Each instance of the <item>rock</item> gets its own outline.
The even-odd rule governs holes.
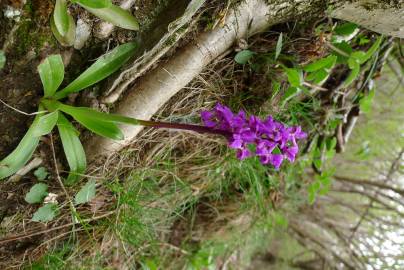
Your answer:
[[[20,18],[21,12],[20,10],[13,7],[7,5],[3,11],[5,17],[9,19],[11,19],[17,22],[19,22]]]
[[[86,42],[89,38],[91,34],[91,29],[90,25],[80,18],[79,18],[77,22],[76,33],[76,35],[74,43],[74,48],[79,50],[84,47],[84,46]]]

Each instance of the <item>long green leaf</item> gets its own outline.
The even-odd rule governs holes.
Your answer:
[[[92,65],[77,78],[71,83],[62,90],[56,93],[54,97],[57,99],[65,98],[69,93],[78,92],[83,89],[100,81],[107,77],[111,74],[118,70],[133,54],[137,46],[135,43],[127,43],[117,47],[110,52],[102,56]]]
[[[33,130],[32,134],[37,137],[45,135],[51,132],[55,125],[56,125],[58,118],[59,114],[58,110],[53,112],[45,115],[39,116],[39,117],[38,121]]]
[[[83,115],[74,115],[73,118],[86,128],[95,133],[101,136],[115,140],[123,140],[124,136],[120,129],[119,129],[117,125],[111,122],[104,122],[96,120],[90,117],[87,117]]]
[[[62,111],[70,115],[82,125],[91,131],[101,136],[109,138],[116,140],[122,140],[124,137],[121,131],[115,123],[111,121],[106,121],[99,118],[93,118],[92,116],[85,113],[82,113],[78,110],[74,110],[74,107],[69,106],[61,104],[59,106]],[[70,109],[65,109],[70,107]]]
[[[350,73],[344,82],[343,85],[345,87],[349,86],[358,76],[360,72],[360,65],[357,63],[352,69]]]
[[[34,121],[23,138],[13,152],[11,153],[4,159],[0,163],[0,180],[5,178],[15,173],[26,164],[33,154],[39,142],[39,136],[34,136],[33,132],[38,124],[39,119],[39,115],[37,115]]]
[[[100,8],[106,8],[111,6],[112,4],[111,0],[74,0],[72,2],[81,4],[91,8],[99,9]]]
[[[383,37],[381,36],[379,36],[373,45],[369,49],[361,59],[361,64],[365,63],[365,62],[371,58],[380,46],[383,39]]]
[[[111,114],[100,112],[90,108],[84,107],[75,107],[63,104],[60,104],[58,107],[60,110],[75,117],[80,116],[88,117],[98,121],[107,122],[120,123],[124,123],[134,125],[139,125],[139,123],[136,119],[128,117],[115,114]]]
[[[56,0],[53,16],[55,25],[57,29],[61,36],[65,36],[67,33],[69,29],[69,17],[67,9],[67,4],[66,0]]]
[[[67,33],[63,36],[58,30],[55,23],[54,16],[51,17],[50,22],[51,29],[55,37],[62,46],[72,46],[74,42],[75,38],[75,32],[76,26],[72,16],[68,13],[69,23],[69,27]]]
[[[73,184],[79,179],[80,175],[84,173],[87,165],[86,160],[86,156],[82,145],[80,141],[78,136],[78,132],[70,122],[66,118],[61,112],[60,114],[57,125],[60,135],[62,142],[63,147],[65,154],[67,160],[70,168],[70,173],[67,179],[66,184]]]
[[[92,8],[86,5],[79,4],[84,8],[96,16],[119,27],[130,30],[139,30],[139,26],[138,22],[134,16],[130,12],[115,5],[111,5],[110,7],[104,8]]]
[[[86,128],[99,135],[105,137],[115,140],[123,140],[124,137],[121,131],[115,123],[116,121],[112,121],[108,114],[95,111],[90,109],[82,108],[76,108],[68,105],[60,104],[59,106],[60,110],[70,115]]]
[[[311,63],[304,67],[304,70],[308,72],[312,72],[320,69],[327,68],[331,68],[334,66],[337,59],[337,56],[333,55],[329,55],[328,57],[322,58],[316,61]]]
[[[37,67],[44,89],[44,97],[51,97],[56,91],[62,82],[64,77],[64,67],[62,59],[60,55],[50,55]]]

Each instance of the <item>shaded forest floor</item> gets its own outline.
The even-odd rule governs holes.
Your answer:
[[[332,154],[344,147],[338,140],[338,121],[345,106],[357,106],[354,99],[335,103],[335,88],[347,78],[350,69],[345,65],[337,65],[317,95],[298,94],[287,100],[287,77],[282,66],[302,66],[329,55],[331,50],[326,44],[328,29],[336,22],[320,17],[303,23],[295,22],[274,26],[266,32],[238,42],[233,50],[210,65],[156,114],[155,119],[173,122],[200,123],[200,110],[209,109],[219,101],[236,111],[242,108],[249,113],[263,116],[272,115],[290,125],[301,124],[310,137],[301,145],[301,155],[294,164],[286,164],[278,171],[263,165],[255,158],[240,162],[221,137],[185,132],[145,129],[132,144],[119,153],[90,165],[85,179],[79,185],[67,187],[68,194],[58,185],[49,139],[42,140],[37,156],[43,160],[41,166],[48,174],[45,180],[51,192],[57,195],[59,214],[56,219],[46,224],[30,221],[38,206],[27,204],[24,199],[32,185],[39,182],[34,170],[14,181],[7,180],[0,183],[0,268],[5,269],[229,269],[258,269],[259,264],[269,265],[277,262],[279,267],[297,267],[301,261],[308,261],[316,257],[310,253],[292,261],[293,256],[304,252],[304,246],[288,234],[288,227],[318,194],[310,191],[316,174],[323,175],[332,170]],[[123,30],[115,31],[109,40],[92,39],[81,51],[60,47],[53,38],[47,23],[51,10],[43,1],[29,1],[22,8],[23,14],[15,35],[19,47],[7,49],[7,66],[0,71],[0,98],[9,105],[25,112],[31,112],[42,94],[36,67],[47,54],[61,53],[67,67],[67,78],[73,78],[109,47],[135,38],[134,34]],[[1,128],[0,158],[4,157],[16,146],[32,118],[1,106],[0,110]],[[72,215],[68,202],[88,180],[96,179],[96,196],[88,203],[77,207],[78,218]],[[134,13],[145,26],[141,36],[158,27],[150,21],[165,9],[157,5],[158,1],[147,1]],[[102,90],[109,82],[105,82],[71,99],[71,103],[98,107]],[[200,23],[180,44],[190,42],[193,35],[210,28],[219,17],[220,6],[213,11],[202,15]],[[366,51],[375,39],[373,33],[362,29],[353,45],[355,49]],[[375,59],[374,69],[369,66],[360,75],[361,81],[379,76],[381,68]],[[15,23],[4,17],[0,17],[2,39],[11,33]],[[236,53],[247,49],[255,54],[243,64],[235,62]],[[57,163],[63,175],[67,168],[56,136]],[[316,156],[315,149],[329,142],[334,142],[330,155]],[[281,32],[283,36],[282,47],[277,60],[273,60]],[[356,90],[369,91],[360,82],[351,87]],[[77,9],[75,16],[85,16]],[[361,44],[361,40],[373,41]],[[285,259],[285,248],[289,252]]]

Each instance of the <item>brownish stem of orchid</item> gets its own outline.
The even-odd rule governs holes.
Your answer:
[[[224,136],[227,138],[231,137],[231,133],[227,131],[215,129],[204,126],[191,124],[173,123],[166,122],[152,121],[138,120],[138,123],[141,125],[156,128],[166,128],[171,129],[188,130],[200,133],[205,133],[216,134]]]

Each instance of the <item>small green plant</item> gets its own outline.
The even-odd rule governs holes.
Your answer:
[[[127,43],[116,48],[110,52],[102,56],[76,79],[61,90],[58,90],[64,78],[64,66],[60,55],[52,55],[48,57],[38,66],[38,70],[44,89],[44,95],[39,104],[38,112],[33,122],[25,135],[15,150],[0,162],[0,179],[3,179],[13,174],[24,165],[32,156],[39,142],[40,137],[50,133],[55,126],[57,126],[61,139],[63,147],[71,172],[67,179],[67,183],[74,183],[86,169],[86,158],[83,147],[79,139],[79,133],[67,117],[68,115],[72,117],[78,122],[88,129],[102,136],[114,139],[123,139],[122,133],[116,124],[121,122],[134,124],[136,121],[126,117],[102,113],[89,108],[79,107],[75,107],[63,104],[57,100],[65,98],[71,93],[76,93],[102,80],[120,68],[133,54],[137,46],[133,43]]]
[[[48,192],[48,185],[44,183],[38,183],[31,187],[30,191],[25,195],[25,201],[30,204],[43,204],[33,215],[32,220],[40,222],[48,222],[53,220],[59,213],[58,203],[56,199],[57,195]],[[95,197],[96,193],[96,184],[95,180],[91,180],[86,183],[74,197],[74,204],[77,205],[84,204],[89,202]]]
[[[130,12],[112,4],[111,0],[69,0],[73,3],[76,3],[98,17],[119,27],[131,30],[139,30],[139,25],[135,17]],[[63,46],[72,46],[75,38],[75,31],[76,27],[72,16],[68,12],[67,0],[56,0],[55,8],[50,21],[52,31],[55,37]]]

